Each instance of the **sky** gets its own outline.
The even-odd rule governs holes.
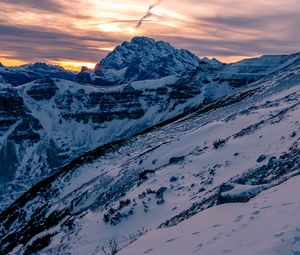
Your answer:
[[[253,57],[265,54],[284,54],[300,52],[300,0],[160,0],[35,0],[0,0],[0,61],[5,65],[17,65],[35,62],[46,62],[52,64],[58,64],[70,69],[78,69],[83,65],[92,67],[109,53],[116,46],[125,40],[129,40],[135,36],[147,36],[159,40],[167,41],[178,48],[188,49],[200,57],[215,57],[224,62],[233,62],[244,58]]]

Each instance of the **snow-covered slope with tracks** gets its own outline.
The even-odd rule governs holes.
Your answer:
[[[143,254],[154,255],[168,254],[211,255],[222,254],[239,255],[271,255],[275,254],[282,255],[291,255],[298,254],[300,250],[300,201],[299,197],[300,187],[299,185],[300,179],[299,175],[285,183],[262,193],[247,203],[227,204],[214,207],[198,214],[172,228],[168,228],[152,231],[120,252],[119,255],[139,255]]]

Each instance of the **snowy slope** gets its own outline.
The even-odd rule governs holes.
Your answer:
[[[183,118],[134,137],[103,146],[78,158],[71,163],[59,169],[56,174],[37,184],[0,215],[0,252],[11,254],[103,254],[108,253],[115,241],[118,249],[124,248],[123,254],[131,254],[130,250],[142,255],[147,249],[140,249],[144,240],[152,240],[154,233],[161,235],[160,241],[167,241],[177,236],[177,228],[168,228],[180,224],[188,236],[198,231],[189,232],[187,227],[195,218],[208,223],[202,227],[209,232],[197,243],[191,238],[192,249],[202,242],[210,242],[204,248],[213,255],[222,245],[224,253],[231,241],[225,234],[231,234],[229,228],[237,216],[252,214],[254,203],[265,206],[269,203],[276,209],[272,215],[276,218],[276,213],[287,212],[281,205],[281,196],[272,193],[272,188],[278,186],[277,192],[282,192],[284,198],[287,187],[296,188],[292,178],[300,174],[300,63],[293,61],[293,65],[280,70],[259,82],[199,109]],[[286,228],[285,247],[277,246],[276,235],[281,235],[283,225],[279,223],[266,230],[267,237],[274,236],[269,242],[268,249],[287,249],[297,252],[299,248],[293,239],[297,231],[297,201],[290,197],[294,204],[287,219],[295,229]],[[262,219],[258,218],[256,222],[250,223],[238,234],[252,233],[259,234],[255,224],[260,224]],[[147,244],[148,252],[162,252],[169,247],[164,243],[157,250]],[[230,219],[230,223],[221,222],[216,216],[219,212]],[[125,247],[147,232],[151,233],[133,245]],[[262,194],[248,204],[231,205],[237,202],[247,202],[260,193]],[[242,226],[249,218],[245,216],[237,226]],[[213,240],[220,232],[225,232],[219,239]],[[166,229],[155,233],[157,227]],[[258,239],[254,238],[250,244],[254,245]],[[180,245],[181,238],[173,244]],[[220,207],[210,208],[221,204],[227,204]],[[205,215],[212,215],[212,218],[206,219]],[[232,246],[237,252],[240,247]],[[257,245],[258,250],[265,247]],[[263,211],[260,217],[266,217]],[[255,214],[248,217],[259,217]],[[269,194],[270,198],[263,198]]]
[[[225,71],[229,71],[237,73],[246,73],[259,74],[257,75],[264,74],[268,74],[274,71],[274,69],[275,69],[284,64],[289,60],[293,59],[293,58],[297,57],[296,54],[294,55],[268,55],[257,58],[253,58],[240,61],[227,66]]]
[[[299,175],[285,183],[262,193],[246,204],[227,204],[214,207],[196,215],[174,227],[152,231],[141,238],[117,254],[124,255],[139,255],[143,254],[154,255],[168,254],[177,255],[185,254],[196,255],[214,255],[219,254],[242,255],[265,255],[269,254],[288,255],[294,255],[300,253],[300,200],[299,196],[300,188],[299,184],[300,180]]]

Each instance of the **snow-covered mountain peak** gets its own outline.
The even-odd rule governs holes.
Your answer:
[[[150,58],[150,61],[154,61],[159,58],[168,57],[175,53],[175,57],[185,62],[189,62],[192,66],[193,65],[197,64],[199,60],[195,55],[190,52],[186,50],[180,49],[180,50],[175,48],[168,43],[163,41],[155,41],[154,39],[146,37],[134,37],[130,42],[125,41],[121,45],[117,46],[115,50],[108,55],[101,63],[101,68],[105,68],[107,64],[111,64],[110,62],[114,57],[120,57],[115,59],[120,61],[119,64],[125,64],[125,60],[129,63],[136,59],[138,59],[143,62],[145,62],[147,57]]]
[[[40,62],[35,62],[37,63],[26,64],[21,66],[21,68],[23,68],[27,70],[36,71],[48,71],[63,72],[67,72],[63,67],[56,65],[50,65],[46,63]]]
[[[189,71],[193,71],[197,69],[199,65],[199,58],[187,50],[177,49],[170,45],[169,43],[161,41],[156,41],[153,39],[145,37],[135,37],[129,42],[124,42],[115,48],[107,57],[100,61],[100,66],[98,70],[95,70],[94,76],[99,79],[107,81],[111,83],[111,85],[125,83],[142,80],[157,79],[172,75],[180,76],[182,74]]]
[[[215,58],[210,59],[207,57],[205,57],[200,60],[216,68],[220,68],[226,65],[226,64],[222,62]]]

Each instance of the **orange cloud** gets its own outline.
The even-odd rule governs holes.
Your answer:
[[[19,66],[25,64],[26,64],[26,62],[21,60],[16,59],[12,59],[8,58],[0,57],[0,63],[1,63],[5,66]]]

